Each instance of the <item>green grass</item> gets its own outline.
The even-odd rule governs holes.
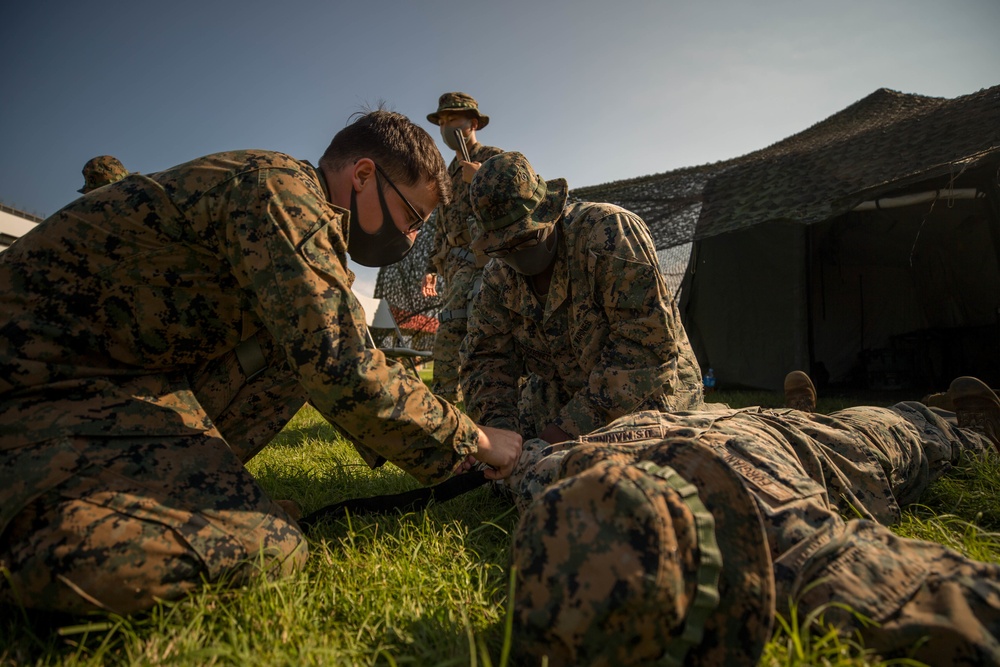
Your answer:
[[[53,618],[6,609],[0,624],[0,665],[463,665],[491,667],[509,664],[505,639],[508,544],[517,517],[507,504],[483,488],[427,511],[387,517],[350,517],[318,525],[310,535],[310,556],[305,570],[278,582],[262,577],[238,587],[208,586],[193,596],[136,617]],[[334,430],[308,407],[248,466],[272,497],[296,499],[307,512],[346,498],[396,492],[416,487],[415,482],[392,465],[371,472]],[[978,559],[1000,562],[1000,459],[992,457],[965,465],[931,488],[920,506],[909,509],[896,531],[901,535],[939,541]],[[837,635],[817,619],[781,619],[775,637],[768,645],[760,665],[888,665],[869,655],[850,638]],[[737,407],[749,405],[779,406],[781,395],[758,392],[718,392],[710,398]],[[825,411],[859,403],[846,397],[823,398],[818,409]]]

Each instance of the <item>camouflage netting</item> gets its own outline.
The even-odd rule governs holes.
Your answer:
[[[421,285],[426,272],[436,230],[436,210],[419,233],[413,248],[403,261],[383,268],[379,271],[374,292],[374,298],[387,300],[397,324],[405,335],[410,337],[408,344],[415,349],[428,350],[433,347],[433,340],[437,319],[433,319],[434,326],[427,326],[427,318],[435,318],[440,305],[440,297],[427,298],[421,295]]]
[[[730,160],[572,190],[571,200],[615,203],[641,216],[649,227],[669,286],[676,294],[687,266],[691,242],[778,219],[811,224],[847,211],[860,202],[932,177],[953,175],[982,162],[994,160],[1000,148],[1000,85],[950,100],[880,89],[811,127],[763,149]],[[434,316],[438,307],[437,299],[424,299],[419,293],[433,237],[433,228],[429,222],[407,260],[379,272],[375,294],[402,311]]]
[[[669,174],[674,177],[668,182],[662,177],[648,177],[577,190],[570,193],[571,200],[606,201],[620,205],[638,214],[645,219],[671,219],[670,225],[650,226],[668,287],[676,294],[687,265],[691,242],[701,206],[700,193],[709,177],[703,167]],[[441,303],[438,297],[426,298],[420,292],[434,238],[436,214],[422,228],[411,252],[402,262],[380,269],[373,297],[388,300],[404,334],[414,333],[414,348],[430,350],[433,333],[413,331],[402,323],[410,315],[435,316]]]

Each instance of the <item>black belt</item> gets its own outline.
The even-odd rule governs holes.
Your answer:
[[[311,529],[318,521],[336,518],[349,512],[354,515],[373,514],[387,514],[396,511],[407,512],[419,510],[427,506],[431,501],[444,502],[477,488],[489,481],[485,476],[485,471],[478,469],[474,469],[469,472],[454,476],[436,485],[396,494],[350,499],[323,507],[305,516],[297,522],[305,530]]]

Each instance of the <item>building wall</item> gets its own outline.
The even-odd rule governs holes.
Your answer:
[[[0,252],[10,246],[13,241],[22,236],[35,227],[43,219],[23,212],[0,203]]]

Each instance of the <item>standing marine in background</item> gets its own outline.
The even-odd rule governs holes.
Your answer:
[[[119,181],[130,174],[118,159],[109,155],[103,155],[92,158],[83,166],[82,173],[85,179],[85,185],[77,191],[82,194],[86,194],[102,186]]]
[[[484,269],[482,289],[474,303],[462,357],[462,379],[466,411],[475,419],[553,443],[588,433],[624,415],[641,410],[673,411],[703,409],[702,376],[674,300],[662,276],[649,230],[639,216],[613,204],[568,201],[568,185],[564,179],[542,180],[522,154],[511,151],[487,160],[475,175],[469,190],[479,232],[471,247],[494,258]]]
[[[467,331],[468,313],[473,297],[481,282],[482,270],[488,258],[469,247],[474,217],[469,200],[469,184],[477,168],[489,158],[501,153],[501,149],[478,143],[475,132],[488,126],[489,117],[480,113],[476,99],[462,92],[451,92],[441,95],[437,111],[426,116],[429,121],[439,126],[444,143],[456,153],[448,168],[453,194],[451,202],[438,208],[434,243],[421,291],[424,297],[442,296],[442,305],[438,316],[439,324],[433,348],[434,369],[432,391],[449,401],[456,402],[463,398],[459,386],[459,350]],[[464,153],[456,129],[461,134],[468,157]],[[444,281],[443,289],[438,289],[438,278]]]

